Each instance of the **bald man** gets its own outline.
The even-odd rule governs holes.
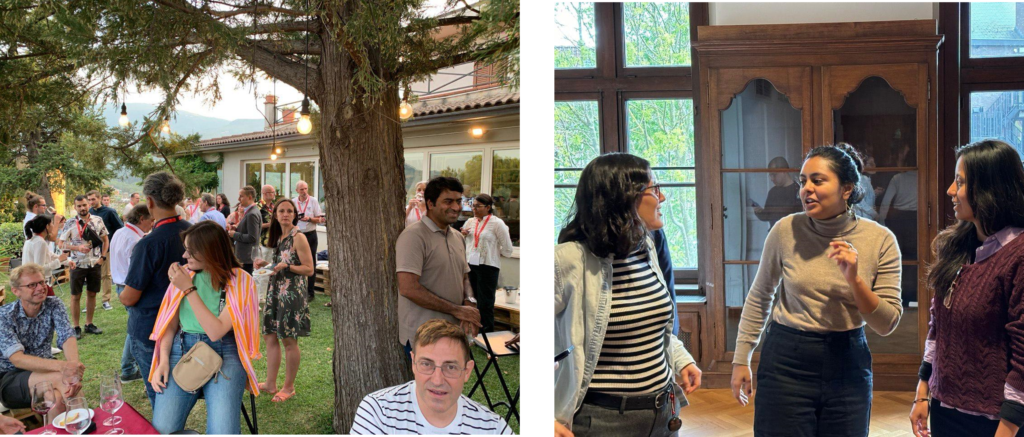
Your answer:
[[[292,200],[296,206],[296,213],[299,220],[297,226],[299,230],[305,235],[313,254],[315,260],[318,245],[317,232],[317,224],[324,222],[322,211],[317,199],[309,195],[308,183],[300,180],[296,185],[296,192],[300,195]],[[314,290],[315,281],[311,279],[308,281],[308,301],[313,301],[315,297]]]

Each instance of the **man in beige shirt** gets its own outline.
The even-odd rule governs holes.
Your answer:
[[[429,181],[424,192],[424,196],[428,211],[426,217],[406,228],[399,237],[396,247],[397,266],[399,289],[398,307],[399,317],[399,342],[405,349],[405,358],[410,359],[411,342],[421,324],[432,319],[442,319],[461,324],[467,334],[475,336],[480,325],[480,316],[468,277],[469,267],[466,258],[464,237],[449,226],[456,222],[460,214],[463,186],[456,178],[438,177]]]

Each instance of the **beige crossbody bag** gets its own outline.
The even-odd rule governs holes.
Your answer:
[[[194,393],[204,386],[207,382],[219,375],[231,380],[220,371],[223,361],[222,357],[205,342],[200,341],[193,346],[179,361],[173,368],[172,373],[175,383],[184,391]],[[225,307],[226,297],[226,292],[222,290],[219,306],[218,317]]]

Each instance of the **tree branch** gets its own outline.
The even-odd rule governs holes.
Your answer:
[[[299,90],[310,94],[305,88],[305,80],[308,69],[309,81],[311,85],[319,83],[319,71],[315,68],[307,68],[304,64],[292,60],[281,54],[276,53],[260,45],[255,41],[247,40],[239,45],[239,49],[233,52],[238,57],[271,75],[281,81]]]
[[[200,10],[213,16],[220,18],[226,18],[239,15],[260,13],[261,12],[267,12],[278,13],[298,17],[309,16],[304,12],[271,5],[256,5],[252,7],[236,7],[232,10],[228,11],[218,11],[211,9],[208,5]]]
[[[438,70],[473,61],[475,56],[480,50],[459,53],[451,57],[440,58],[424,64],[418,68],[415,68],[411,65],[407,63],[400,66],[396,73],[396,77],[406,77],[426,73],[432,73]]]
[[[307,51],[305,42],[296,40],[283,40],[281,41],[260,41],[256,42],[258,46],[266,49],[272,52],[280,54],[292,54],[321,55],[323,47],[319,42],[311,42]]]
[[[297,32],[305,32],[308,26],[309,32],[317,34],[322,30],[322,25],[319,19],[312,19],[303,21],[294,21],[278,23],[269,23],[258,25],[246,32],[248,35],[252,35],[272,33]]]
[[[12,56],[0,57],[0,62],[6,61],[10,61],[20,59],[36,57],[45,56],[53,54],[49,52],[41,52],[39,53],[29,53],[22,55],[16,55]]]

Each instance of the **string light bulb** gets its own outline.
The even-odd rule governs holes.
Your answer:
[[[308,97],[304,97],[300,112],[300,119],[296,126],[297,129],[300,134],[305,135],[309,134],[312,129],[312,124],[310,118],[310,108],[309,110],[310,103]]]
[[[272,160],[276,160],[278,157],[279,156],[275,153],[273,153],[270,155],[270,159]]]
[[[170,132],[169,120],[169,116],[163,120],[161,127],[161,131],[166,134],[169,134]]]
[[[129,124],[129,117],[128,119],[126,104],[122,103],[121,111],[119,119],[119,125],[122,127],[127,127]]]
[[[276,146],[274,150],[274,154],[279,155],[283,155],[283,150],[280,146]]]
[[[472,138],[478,138],[476,139],[482,138],[485,132],[485,129],[481,127],[472,127],[469,132]]]
[[[403,122],[411,118],[413,114],[413,109],[409,103],[405,100],[403,100],[399,107],[399,117]]]

